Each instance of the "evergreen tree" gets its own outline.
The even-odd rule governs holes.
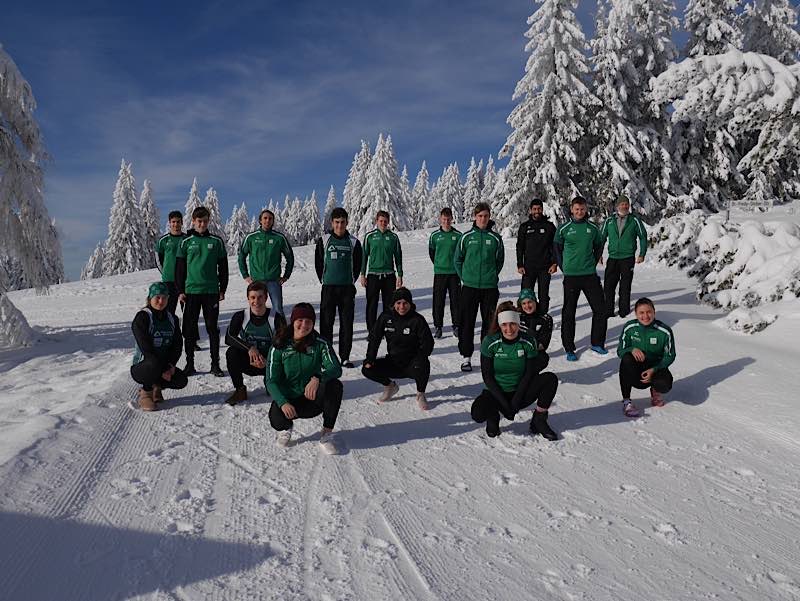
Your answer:
[[[85,280],[99,278],[103,276],[103,271],[104,251],[102,243],[98,243],[81,272],[80,279]]]
[[[494,163],[493,157],[490,155],[487,161],[483,181],[483,186],[481,194],[481,201],[486,203],[492,206],[494,199],[494,191],[497,181],[497,174]]]
[[[436,215],[438,220],[438,212],[442,207],[447,206],[451,207],[455,218],[464,214],[464,188],[461,183],[460,172],[457,163],[452,163],[445,171],[444,177],[441,185],[439,202],[441,203]]]
[[[788,65],[796,63],[800,60],[800,32],[798,32],[798,21],[797,8],[791,5],[790,0],[753,0],[745,6],[743,21],[744,50],[767,55],[777,59],[781,62]]]
[[[729,50],[741,47],[741,33],[738,29],[736,13],[740,0],[689,0],[684,13],[684,28],[690,36],[684,51],[685,55],[691,57],[702,55],[713,55],[725,53]]]
[[[381,209],[389,212],[394,230],[400,231],[408,229],[408,219],[406,213],[400,203],[400,187],[397,169],[397,165],[390,136],[384,138],[381,133],[376,146],[375,153],[370,163],[362,192],[358,210],[354,211],[358,228],[357,236],[361,238],[374,227],[375,214]]]
[[[145,180],[139,202],[139,207],[143,222],[146,235],[145,241],[146,255],[145,254],[146,262],[143,268],[151,268],[156,267],[156,258],[155,247],[157,242],[160,237],[159,213],[154,201],[150,180]]]
[[[751,179],[751,183],[744,197],[742,198],[741,202],[748,210],[758,210],[765,211],[771,209],[775,200],[775,196],[772,188],[765,174],[759,170],[755,170],[752,174]]]
[[[331,222],[331,214],[333,210],[337,205],[337,201],[334,186],[331,184],[324,209],[323,215],[322,232],[326,232],[331,231],[332,227]]]
[[[228,253],[231,255],[237,254],[245,237],[252,231],[250,228],[251,222],[244,202],[238,207],[234,205],[231,216],[225,227]]]
[[[351,231],[356,231],[360,223],[360,207],[362,192],[366,179],[367,170],[371,161],[371,154],[369,144],[362,139],[360,151],[356,153],[344,188],[342,206],[348,212],[349,218],[349,226]]]
[[[215,189],[212,187],[207,190],[203,204],[208,209],[210,214],[208,230],[212,233],[222,238],[227,244],[224,227],[223,227],[219,203],[218,197]]]
[[[113,203],[110,214],[108,230],[108,237],[104,246],[103,269],[103,276],[129,273],[145,269],[148,263],[147,256],[148,250],[153,253],[155,249],[147,249],[147,234],[136,197],[135,183],[130,164],[123,159],[121,165],[113,197]]]
[[[412,192],[412,207],[413,205],[412,223],[414,228],[424,227],[426,220],[426,216],[429,200],[430,191],[429,176],[425,160],[422,165],[416,177],[415,183]]]
[[[481,201],[481,181],[480,170],[473,157],[470,163],[466,178],[466,184],[463,199],[463,218],[467,220],[471,219],[474,207]]]
[[[321,234],[321,223],[318,202],[315,191],[312,191],[311,198],[306,201],[303,208],[303,213],[304,227],[302,244],[305,245],[309,244],[316,240]]]
[[[407,217],[406,229],[414,229],[414,210],[413,197],[410,185],[408,173],[406,164],[404,165],[401,174],[399,182],[400,196],[400,204],[404,213]]]
[[[438,220],[441,209],[447,206],[442,199],[442,192],[445,179],[449,166],[444,168],[442,175],[435,181],[429,192],[427,205],[423,209],[421,215],[424,215],[422,227],[432,227],[438,224]],[[454,218],[457,214],[454,212]]]
[[[528,20],[530,27],[525,34],[529,41],[524,49],[530,54],[523,77],[516,86],[513,98],[519,102],[507,119],[512,129],[500,156],[510,156],[504,194],[495,217],[503,225],[516,223],[527,211],[528,204],[533,196],[541,197],[556,211],[559,200],[571,197],[577,191],[580,155],[579,145],[586,134],[586,123],[593,107],[600,103],[583,81],[589,71],[584,54],[586,40],[574,13],[577,0],[537,0],[541,5]]]
[[[192,216],[192,212],[197,208],[203,204],[199,196],[197,178],[195,177],[187,200],[185,205],[183,223],[184,232],[191,229]]]
[[[249,232],[253,232],[257,231],[260,227],[260,224],[258,219],[258,215],[254,215],[250,221]]]

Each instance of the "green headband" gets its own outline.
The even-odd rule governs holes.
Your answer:
[[[523,288],[520,292],[518,299],[520,301],[527,299],[531,300],[534,302],[538,302],[535,294],[533,290],[529,288]]]
[[[165,296],[169,296],[169,290],[167,286],[164,282],[154,282],[149,286],[148,293],[148,299],[152,298],[159,295]]]

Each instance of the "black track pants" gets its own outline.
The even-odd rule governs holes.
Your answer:
[[[627,316],[631,310],[630,304],[632,281],[634,273],[635,257],[619,259],[609,258],[606,263],[604,279],[604,289],[606,310],[609,317],[615,315],[614,306],[615,296],[617,285],[619,285],[619,315],[623,317]]]
[[[432,310],[434,327],[443,327],[445,304],[445,298],[449,294],[451,324],[454,326],[460,326],[460,314],[459,314],[461,290],[461,284],[457,274],[434,274]]]
[[[673,382],[673,377],[671,373],[668,369],[660,369],[654,372],[653,376],[650,383],[643,383],[641,380],[641,373],[653,366],[646,362],[640,362],[635,359],[631,353],[626,353],[623,357],[620,364],[619,375],[621,393],[623,399],[630,399],[631,388],[644,389],[652,387],[658,392],[664,394],[671,390]]]
[[[243,374],[250,376],[259,376],[264,377],[266,368],[258,368],[254,367],[250,364],[249,353],[241,349],[233,347],[228,347],[226,354],[226,362],[228,371],[234,388],[239,388],[244,386]]]
[[[481,333],[481,340],[487,335],[496,309],[500,291],[496,288],[479,289],[466,286],[462,286],[461,295],[461,324],[458,347],[460,354],[464,357],[470,357],[474,350],[474,332],[478,310],[480,310],[482,322]]]
[[[349,360],[352,345],[356,287],[352,285],[322,285],[320,308],[320,333],[323,338],[333,344],[333,327],[337,312],[339,317],[339,356],[342,362]]]
[[[187,294],[183,315],[183,321],[185,349],[187,361],[194,360],[195,344],[199,338],[199,327],[198,323],[201,309],[209,338],[211,359],[212,364],[219,364],[220,332],[218,327],[219,311],[219,293],[211,294]]]
[[[501,414],[511,421],[517,412],[535,403],[539,407],[543,409],[549,408],[556,393],[558,382],[557,376],[549,371],[538,375],[531,383],[526,393],[515,407],[512,400],[517,391],[504,392],[506,403],[503,407],[489,390],[484,389],[472,404],[471,415],[474,421],[482,423],[488,420],[498,420]]]
[[[368,331],[371,331],[377,319],[379,294],[382,300],[382,312],[391,309],[393,293],[396,288],[396,276],[393,274],[368,274],[366,284],[366,322]]]
[[[310,400],[303,397],[290,400],[297,413],[298,419],[308,419],[323,414],[323,427],[333,429],[339,412],[343,394],[343,385],[337,378],[320,385],[315,400]],[[269,418],[273,429],[280,431],[291,429],[293,421],[286,417],[278,404],[274,400],[270,407]]]
[[[381,359],[377,359],[370,368],[362,367],[362,374],[368,379],[379,383],[385,386],[389,385],[390,381],[395,378],[410,378],[415,380],[418,392],[425,392],[430,374],[430,363],[428,358],[416,358],[407,363],[399,363],[394,361],[390,356]]]
[[[561,335],[563,347],[567,352],[575,352],[575,316],[580,293],[583,292],[592,310],[591,345],[605,346],[607,319],[602,288],[599,276],[594,274],[582,276],[563,276],[564,297],[562,312]]]
[[[161,360],[156,357],[150,357],[130,367],[130,372],[133,380],[142,385],[145,390],[151,390],[154,385],[162,388],[177,389],[182,389],[187,385],[188,379],[182,371],[177,368],[169,381],[163,380],[161,376],[167,368],[166,362]]]

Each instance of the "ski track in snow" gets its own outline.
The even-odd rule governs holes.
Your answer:
[[[528,435],[529,409],[492,440],[469,418],[469,404],[480,389],[480,370],[464,375],[449,327],[433,352],[428,413],[416,409],[413,382],[404,380],[394,400],[377,406],[380,387],[364,380],[357,369],[344,371],[345,395],[338,423],[344,453],[331,457],[318,452],[319,419],[298,422],[290,448],[278,449],[267,416],[270,401],[258,379],[248,379],[251,399],[233,408],[223,404],[230,380],[196,375],[184,391],[168,391],[161,411],[147,415],[126,406],[137,390],[127,377],[131,342],[129,322],[153,272],[61,285],[45,298],[23,290],[11,296],[48,340],[31,349],[0,353],[4,443],[0,447],[0,597],[4,599],[318,599],[322,600],[603,599],[800,599],[800,521],[797,430],[800,420],[785,367],[797,364],[798,352],[778,343],[800,332],[800,325],[788,322],[780,338],[772,329],[749,339],[712,326],[719,314],[695,304],[691,283],[681,275],[646,263],[637,269],[633,293],[654,297],[661,318],[673,325],[677,340],[676,385],[665,408],[650,409],[646,391],[633,391],[644,416],[632,421],[621,415],[614,350],[623,320],[609,320],[609,356],[587,352],[588,306],[579,305],[577,332],[579,362],[566,363],[556,330],[549,367],[561,380],[550,421],[564,438],[555,445]],[[403,233],[406,280],[422,313],[430,319],[430,272],[424,232]],[[318,296],[309,247],[297,250],[298,268],[286,290],[286,304]],[[361,359],[366,347],[363,290],[359,289],[353,357]],[[514,296],[513,241],[507,241],[501,298]],[[553,315],[560,322],[561,280],[556,276],[551,287]],[[234,277],[227,299],[243,298],[244,284]],[[222,323],[244,303],[225,300]],[[208,370],[208,353],[204,342],[197,368]]]

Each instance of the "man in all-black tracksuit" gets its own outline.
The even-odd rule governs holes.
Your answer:
[[[380,315],[369,335],[368,349],[362,370],[364,377],[384,385],[384,392],[378,402],[388,401],[400,388],[391,378],[398,377],[406,377],[415,379],[417,390],[417,404],[423,411],[428,409],[425,392],[430,373],[429,357],[433,351],[434,343],[428,323],[416,310],[411,293],[407,288],[401,287],[394,292],[392,309]],[[387,356],[381,359],[376,358],[381,341],[385,336],[387,343]]]
[[[353,327],[356,289],[354,284],[361,270],[362,258],[362,248],[360,242],[347,231],[348,215],[344,208],[338,207],[331,212],[332,231],[317,240],[315,252],[315,267],[318,278],[322,285],[320,307],[320,334],[327,341],[332,341],[334,323],[337,311],[339,316],[339,353],[343,367],[354,368],[349,358],[352,347]]]
[[[517,260],[517,270],[522,276],[521,289],[534,289],[534,283],[537,283],[539,296],[538,313],[547,315],[549,307],[549,289],[551,277],[557,270],[557,263],[553,249],[553,244],[556,228],[543,213],[543,202],[539,199],[533,199],[529,206],[530,215],[529,219],[520,225],[518,231],[516,248]]]

